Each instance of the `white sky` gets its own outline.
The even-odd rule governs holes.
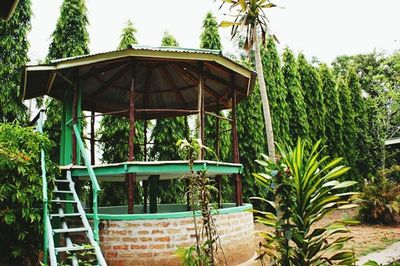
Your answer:
[[[269,14],[271,29],[278,37],[281,43],[280,48],[287,46],[297,52],[301,51],[309,57],[315,56],[322,61],[331,62],[336,56],[346,54],[366,53],[374,50],[392,52],[400,48],[400,0],[395,0],[296,0],[278,0],[274,1],[285,9],[270,9]],[[113,50],[117,47],[122,29],[128,19],[132,20],[138,31],[137,38],[141,45],[159,46],[164,31],[168,31],[176,37],[181,47],[198,48],[202,22],[206,13],[211,10],[218,18],[219,23],[224,17],[219,9],[220,0],[155,0],[149,1],[127,0],[87,0],[87,4],[89,19],[90,49],[91,53]],[[29,54],[32,61],[45,58],[50,41],[50,37],[58,17],[61,0],[32,0],[34,16],[32,22],[32,29],[29,35],[29,40],[31,45]],[[233,52],[232,44],[229,37],[229,29],[224,27],[220,32],[225,52]]]

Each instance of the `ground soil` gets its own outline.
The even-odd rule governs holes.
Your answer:
[[[357,225],[354,225],[347,227],[351,230],[350,234],[353,238],[348,242],[347,247],[353,250],[358,257],[377,250],[383,249],[397,241],[400,241],[400,225],[391,226],[373,225],[366,225],[361,224]],[[338,220],[355,218],[357,210],[335,211],[323,219],[318,223],[318,226],[325,225]],[[255,231],[265,231],[270,229],[260,224],[256,223],[255,226]],[[257,247],[261,239],[260,237],[256,236],[256,243]]]

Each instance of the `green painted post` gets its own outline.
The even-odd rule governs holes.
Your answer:
[[[149,190],[150,198],[149,202],[150,208],[150,213],[157,213],[157,184],[159,179],[159,175],[152,175],[148,177],[149,181]]]
[[[82,113],[81,105],[82,103],[82,90],[79,83],[77,83],[77,107],[76,113],[77,117],[80,117]],[[81,152],[79,148],[77,148],[76,151],[76,163],[77,165],[81,165]],[[81,127],[81,123],[82,125],[81,119],[78,118],[76,122],[80,134]]]
[[[63,104],[62,108],[61,135],[60,158],[60,166],[71,164],[72,162],[72,131],[71,126],[66,123],[72,123],[72,101],[73,103],[72,94],[72,90],[65,90]]]

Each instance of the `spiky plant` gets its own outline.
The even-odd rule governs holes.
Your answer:
[[[266,189],[273,188],[274,202],[259,198],[259,199],[269,203],[275,209],[275,213],[269,212],[256,211],[256,219],[259,223],[275,228],[274,232],[266,231],[259,234],[265,239],[260,244],[260,260],[267,254],[276,265],[300,265],[304,266],[333,264],[350,265],[355,261],[354,254],[351,250],[343,250],[344,245],[351,237],[342,235],[338,237],[335,235],[349,232],[345,227],[345,223],[353,223],[353,221],[337,221],[321,227],[315,224],[333,210],[351,208],[357,206],[351,202],[356,193],[352,192],[344,193],[337,192],[342,189],[354,185],[355,181],[348,181],[340,182],[337,178],[347,172],[350,168],[339,164],[343,158],[337,158],[328,162],[329,156],[320,157],[322,151],[319,147],[320,140],[311,149],[307,149],[305,142],[299,139],[295,148],[277,146],[280,156],[276,163],[265,155],[263,160],[258,161],[265,169],[264,173],[254,174],[260,185]]]

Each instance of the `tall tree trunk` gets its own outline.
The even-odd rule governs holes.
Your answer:
[[[256,69],[258,77],[260,93],[262,102],[263,113],[266,133],[267,139],[268,150],[268,154],[271,160],[275,161],[275,153],[274,138],[273,133],[272,122],[270,110],[266,87],[261,59],[261,55],[258,37],[256,26],[253,29],[253,34],[255,50]]]

